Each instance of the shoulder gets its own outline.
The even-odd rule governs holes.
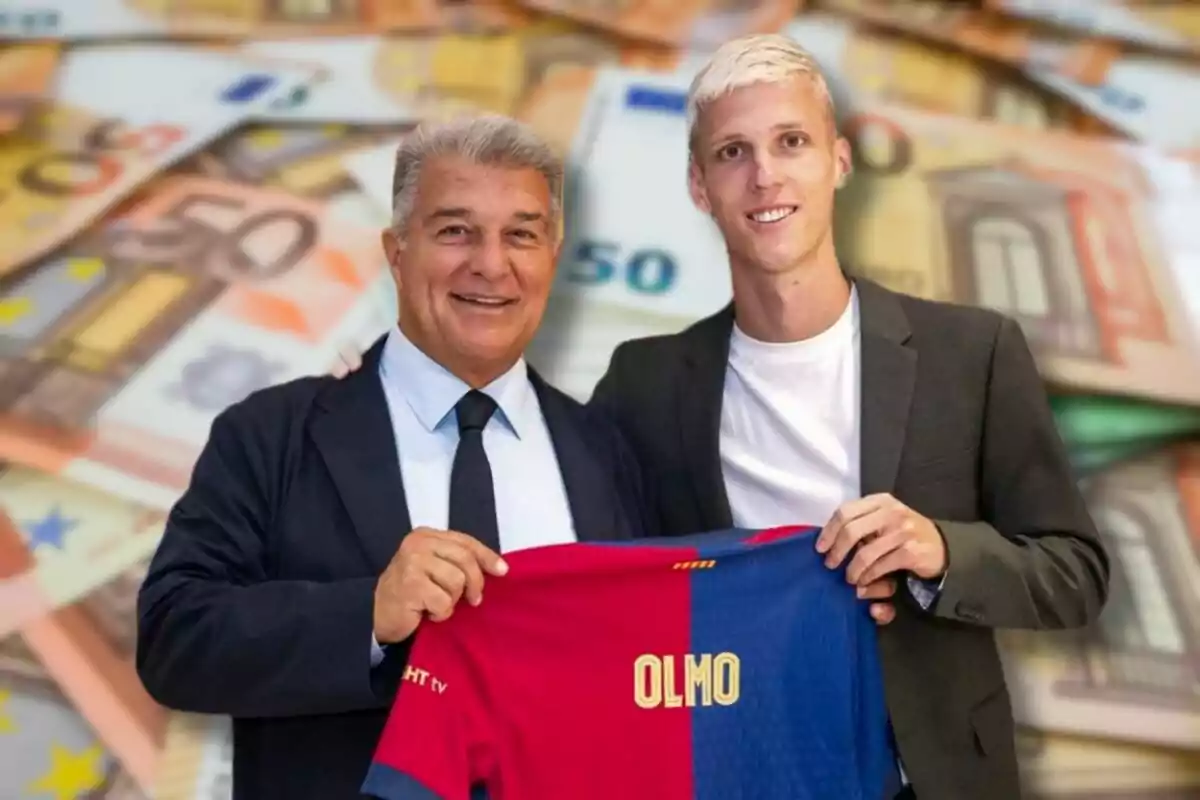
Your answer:
[[[1020,329],[1012,318],[996,310],[949,301],[929,299],[897,292],[877,286],[875,290],[884,292],[893,298],[903,311],[914,344],[919,350],[962,354],[971,358],[990,358],[1001,336],[1008,335],[1021,336]]]
[[[717,312],[699,320],[677,332],[637,338],[624,341],[613,350],[612,363],[614,367],[624,370],[646,372],[649,377],[670,375],[676,365],[682,363],[689,355],[710,352],[723,355],[727,349],[733,321],[732,306],[729,305]]]
[[[235,437],[244,441],[264,445],[285,441],[304,427],[322,396],[340,381],[331,375],[301,377],[254,391],[238,402],[229,406],[218,414],[213,423],[211,437]]]

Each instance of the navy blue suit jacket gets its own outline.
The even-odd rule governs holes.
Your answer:
[[[411,527],[390,420],[377,370],[383,339],[364,354],[364,367],[341,381],[328,377],[306,378],[257,392],[217,417],[187,490],[173,508],[138,599],[137,671],[152,697],[169,708],[234,717],[234,800],[339,800],[356,797],[387,715],[407,654],[404,645],[389,646],[385,660],[373,670],[369,664],[375,583]],[[560,466],[579,540],[629,539],[646,533],[638,467],[613,424],[547,384],[530,371]]]

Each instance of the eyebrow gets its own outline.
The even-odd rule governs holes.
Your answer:
[[[428,215],[427,220],[431,222],[440,219],[469,219],[472,215],[469,209],[462,207],[445,207],[436,209]],[[518,211],[514,213],[515,219],[520,222],[546,222],[547,216],[541,212]]]

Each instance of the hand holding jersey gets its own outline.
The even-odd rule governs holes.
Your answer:
[[[888,493],[878,493],[845,503],[832,516],[817,539],[815,546],[818,553],[826,554],[825,566],[837,570],[848,557],[845,580],[857,586],[859,598],[877,598],[881,583],[888,582],[887,576],[902,571],[924,580],[940,580],[947,569],[948,555],[944,539],[933,521],[910,508]],[[895,609],[891,604],[872,603],[871,613],[878,623],[885,624],[894,619]]]
[[[475,607],[481,603],[485,574],[500,576],[507,572],[507,566],[501,557],[474,537],[457,531],[441,531],[421,526],[406,536],[378,582],[374,598],[374,634],[379,644],[390,644],[408,639],[426,615],[435,622],[448,619],[462,598]]]

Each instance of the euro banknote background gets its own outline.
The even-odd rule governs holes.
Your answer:
[[[394,298],[376,234],[389,217],[392,147],[414,122],[478,109],[508,113],[536,125],[569,159],[567,239],[551,309],[529,359],[564,390],[585,399],[619,340],[680,329],[728,302],[729,284],[720,240],[686,196],[683,92],[703,54],[727,37],[750,30],[786,30],[815,54],[827,72],[855,158],[855,176],[838,198],[838,247],[850,270],[906,292],[996,308],[1017,318],[1034,348],[1083,489],[1115,559],[1112,599],[1096,626],[1062,635],[1000,634],[1021,729],[1019,745],[1029,796],[1056,800],[1200,798],[1200,4],[1143,0],[989,0],[977,4],[863,0],[0,0],[0,798],[220,800],[229,796],[228,720],[165,711],[139,687],[132,661],[137,585],[216,413],[258,387],[330,368],[340,348],[365,348],[395,319]]]

